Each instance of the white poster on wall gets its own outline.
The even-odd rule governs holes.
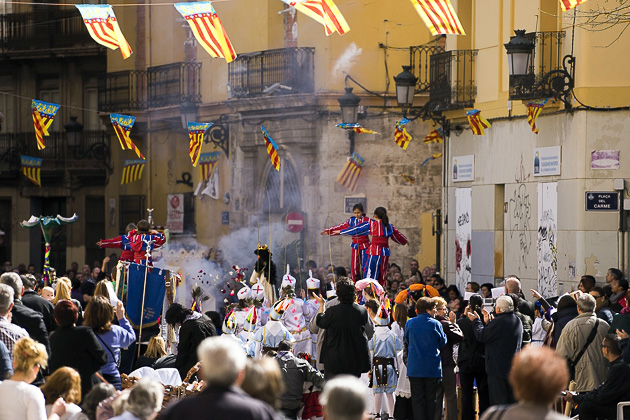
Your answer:
[[[462,156],[454,156],[452,166],[452,182],[474,181],[474,155],[466,155]]]
[[[184,194],[168,194],[167,199],[167,227],[171,233],[183,233],[184,229]]]
[[[456,259],[455,263],[456,277],[456,285],[460,291],[465,290],[466,284],[471,281],[471,256],[472,248],[471,244],[472,226],[471,220],[472,198],[471,188],[457,188],[455,192],[456,198],[456,218],[455,253]]]
[[[557,182],[550,183],[538,183],[538,227],[537,246],[538,268],[538,291],[546,298],[557,295],[558,292],[557,257]]]
[[[551,146],[553,147],[535,148],[533,154],[533,172],[534,176],[542,176],[561,175],[561,146]]]

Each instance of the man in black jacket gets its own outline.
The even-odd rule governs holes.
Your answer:
[[[42,314],[45,326],[49,335],[56,327],[53,314],[54,310],[54,304],[37,294],[35,290],[37,283],[37,281],[34,276],[28,274],[20,276],[23,283],[24,291],[21,299],[23,304],[27,307],[41,314]]]
[[[597,388],[589,392],[578,394],[568,392],[564,399],[578,404],[579,420],[612,419],[616,419],[617,403],[630,400],[630,365],[624,363],[621,356],[622,352],[619,343],[619,338],[611,333],[602,340],[601,347],[604,358],[608,360],[611,364],[605,381]]]

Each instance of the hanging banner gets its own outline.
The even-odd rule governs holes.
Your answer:
[[[167,227],[171,233],[183,233],[184,229],[184,194],[168,194],[167,199]]]
[[[544,297],[549,298],[558,294],[557,255],[557,182],[550,183],[538,183],[538,235],[537,246],[538,268],[538,290]]]
[[[76,4],[75,6],[80,12],[87,29],[94,41],[104,46],[113,50],[120,49],[123,59],[130,57],[132,53],[131,48],[127,42],[118,24],[118,22],[111,6],[107,4],[98,5]]]
[[[471,188],[457,188],[455,192],[456,198],[456,218],[455,253],[456,259],[455,263],[456,277],[456,284],[459,290],[465,290],[467,283],[471,281],[471,259],[472,245],[471,241],[472,233],[471,213],[472,205],[472,192]]]

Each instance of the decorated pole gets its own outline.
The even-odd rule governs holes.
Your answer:
[[[141,348],[142,340],[142,335],[144,315],[145,302],[146,294],[146,289],[148,272],[150,267],[149,264],[149,260],[151,256],[151,245],[153,241],[152,236],[153,235],[149,235],[149,240],[145,241],[146,245],[145,260],[145,270],[143,282],[143,291],[141,308],[140,319],[139,333],[138,338],[138,343],[137,356],[140,357]]]

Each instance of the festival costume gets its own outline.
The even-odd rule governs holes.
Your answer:
[[[312,298],[305,301],[305,315],[304,315],[307,325],[309,325],[314,315],[318,313],[319,307],[319,302],[315,299]],[[320,284],[320,280],[312,277],[312,270],[309,270],[309,277],[306,281],[307,286],[307,290],[316,290],[319,295]],[[311,334],[311,341],[312,345],[310,353],[312,359],[315,361],[317,360],[317,353],[316,349],[317,345],[317,338],[318,334]],[[312,296],[309,292],[307,296]]]
[[[122,250],[119,261],[132,262],[134,261],[134,252],[131,248],[130,239],[137,233],[137,229],[133,229],[125,235],[121,235],[110,239],[103,239],[99,242],[101,242],[100,248],[117,248]]]
[[[253,252],[259,256],[254,266],[250,280],[250,284],[260,283],[265,289],[264,295],[268,302],[272,304],[276,302],[277,298],[276,285],[276,268],[275,264],[271,259],[272,253],[265,244],[259,244],[256,251]]]
[[[366,249],[367,256],[365,264],[363,266],[363,272],[367,273],[369,269],[373,276],[381,285],[385,286],[385,274],[387,270],[388,262],[390,254],[389,243],[389,238],[401,245],[405,245],[409,242],[406,237],[391,224],[385,226],[383,222],[379,220],[370,219],[367,221],[340,231],[340,235],[351,236],[368,234],[372,236],[371,245]]]
[[[361,278],[361,274],[360,270],[365,273],[364,267],[366,266],[367,256],[366,250],[370,247],[370,241],[367,233],[358,234],[352,235],[351,254],[351,278],[355,282]],[[355,227],[361,224],[370,222],[370,218],[366,216],[359,218],[352,216],[345,222],[339,225],[329,228],[323,230],[331,236],[337,236],[336,231],[339,231]]]
[[[136,233],[130,239],[130,246],[134,253],[133,262],[143,265],[153,266],[151,254],[152,250],[159,248],[164,244],[166,240],[164,235],[161,233],[152,234],[144,233]]]
[[[309,308],[302,299],[295,296],[294,292],[296,283],[296,279],[290,275],[290,268],[287,264],[287,271],[281,283],[281,288],[291,287],[291,293],[282,300],[284,310],[284,314],[280,320],[289,331],[293,337],[295,341],[293,348],[293,353],[298,356],[303,353],[311,355],[312,349],[312,341],[310,333],[308,330],[308,324],[305,318],[310,315]]]

